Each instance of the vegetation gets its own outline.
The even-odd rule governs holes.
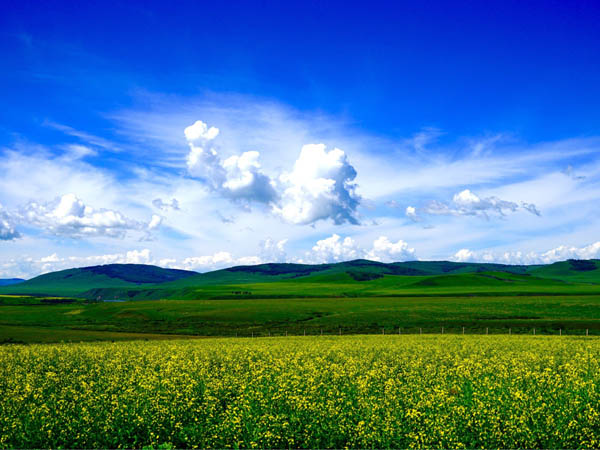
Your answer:
[[[600,334],[600,272],[598,261],[567,261],[546,266],[507,266],[484,264],[440,262],[416,262],[389,264],[358,260],[344,263],[319,265],[275,264],[236,267],[204,274],[137,265],[108,265],[50,273],[17,285],[1,287],[0,301],[0,342],[42,342],[67,340],[112,339],[112,333],[129,333],[133,338],[142,332],[151,335],[247,336],[373,333],[425,333],[440,332],[442,328],[448,333],[495,333],[536,333]]]
[[[88,303],[80,302],[60,304],[1,306],[0,335],[28,342],[40,341],[40,330],[47,330],[44,342],[54,337],[55,341],[68,340],[64,335],[52,333],[68,330],[78,333],[72,340],[77,340],[87,331],[96,333],[94,339],[102,338],[96,332],[115,332],[212,336],[249,336],[301,335],[369,333],[440,333],[443,326],[445,333],[461,334],[464,326],[466,334],[509,333],[533,334],[534,327],[537,334],[586,334],[600,334],[600,297],[596,295],[576,296],[519,296],[399,297],[395,298],[373,297],[276,299],[195,300],[191,301],[174,300]],[[32,327],[31,336],[12,334],[13,327]],[[113,339],[109,333],[106,339]]]
[[[11,278],[7,279],[0,279],[0,286],[6,286],[16,284],[25,281],[25,280],[18,278]]]
[[[0,287],[0,294],[21,294],[55,296],[74,296],[92,299],[122,298],[127,299],[194,299],[244,297],[319,297],[419,295],[470,293],[548,293],[575,294],[600,292],[600,261],[582,261],[571,260],[546,266],[514,266],[510,265],[421,261],[387,264],[364,260],[357,260],[342,263],[314,265],[290,264],[266,264],[254,266],[240,266],[202,274],[142,265],[125,265],[117,264],[68,270],[46,274],[16,285]]]
[[[237,339],[101,344],[13,345],[0,348],[0,446],[6,448],[91,448],[143,447],[344,448],[597,448],[600,444],[600,390],[600,341],[596,338],[488,336],[362,336]]]
[[[177,280],[197,274],[196,272],[172,269],[164,269],[156,266],[136,264],[111,264],[107,265],[70,269],[41,275],[30,280],[16,284],[0,287],[0,294],[24,294],[46,296],[77,296],[93,287],[97,288],[108,287],[136,287],[141,285],[167,282]]]

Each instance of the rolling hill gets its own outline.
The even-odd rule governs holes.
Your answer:
[[[166,269],[155,266],[135,264],[110,264],[106,265],[70,269],[44,274],[20,283],[0,288],[0,293],[39,295],[76,296],[92,288],[133,288],[141,285],[158,284],[181,279],[198,274],[196,272],[172,269]]]
[[[235,267],[204,273],[162,268],[148,265],[118,264],[71,269],[45,274],[11,286],[0,287],[0,294],[14,294],[71,296],[92,299],[203,299],[256,298],[334,297],[371,296],[396,296],[471,293],[491,294],[498,293],[588,293],[600,290],[600,260],[570,260],[547,265],[511,265],[438,261],[414,261],[389,264],[366,260],[354,260],[340,263],[311,265],[305,264],[275,263]]]
[[[550,265],[533,267],[527,272],[537,277],[553,279],[558,279],[571,282],[590,283],[600,283],[600,260],[571,260],[559,262]]]
[[[402,333],[439,332],[442,325],[449,332],[497,332],[531,333],[534,327],[541,333],[556,334],[562,330],[569,334],[600,333],[600,265],[598,260],[582,261],[570,260],[548,265],[512,266],[489,264],[420,261],[388,264],[363,260],[331,264],[312,265],[296,264],[263,264],[255,266],[239,266],[201,274],[142,265],[111,265],[72,269],[46,274],[18,284],[0,287],[0,343],[93,339],[109,340],[118,338],[118,333],[141,333],[138,338],[166,335],[224,335],[267,336],[271,334],[368,333],[402,329]],[[122,303],[113,300],[136,300]]]

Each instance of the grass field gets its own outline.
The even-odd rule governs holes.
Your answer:
[[[360,298],[252,299],[241,300],[137,301],[118,303],[80,303],[1,306],[0,335],[7,341],[39,342],[41,330],[48,330],[42,341],[52,340],[53,332],[57,333],[53,341],[67,340],[63,333],[76,333],[72,340],[79,340],[87,332],[113,332],[215,336],[251,336],[321,334],[382,333],[398,333],[401,327],[403,333],[437,333],[444,327],[446,333],[461,333],[464,326],[466,333],[509,333],[532,333],[535,327],[537,334],[558,334],[560,329],[567,334],[584,334],[587,328],[590,334],[600,334],[600,296],[525,296]],[[23,331],[31,326],[31,337]],[[95,333],[94,340],[103,336]],[[112,339],[111,334],[106,334],[106,339]],[[14,327],[20,327],[17,335]]]
[[[600,266],[597,260],[581,261],[571,260],[546,266],[508,266],[484,264],[418,261],[403,263],[385,264],[362,260],[320,265],[274,264],[235,267],[203,274],[170,270],[152,266],[118,264],[68,270],[46,274],[25,282],[0,288],[0,342],[50,342],[106,339],[113,340],[112,333],[128,333],[133,338],[144,333],[151,339],[158,335],[245,336],[338,334],[411,333],[452,333],[489,333],[542,334],[600,334]]]
[[[538,333],[557,334],[561,328],[563,333],[582,334],[589,328],[591,334],[600,333],[600,296],[486,296],[482,297],[438,297],[315,299],[254,299],[248,300],[140,301],[120,303],[72,303],[68,304],[3,306],[0,324],[6,326],[0,330],[4,337],[30,342],[37,342],[40,329],[77,331],[80,335],[87,331],[235,336],[300,334],[318,334],[322,331],[326,334],[375,333],[397,333],[401,327],[403,333],[440,332],[442,325],[447,333],[460,333],[464,326],[467,333],[509,333],[532,333],[535,327]],[[15,337],[7,326],[30,327],[37,329],[28,340],[24,332]],[[65,340],[57,334],[55,341]]]
[[[62,344],[0,346],[0,448],[104,448],[158,446],[168,447],[319,448],[597,448],[600,444],[600,339],[594,338],[531,336],[356,336],[206,339],[190,341]]]

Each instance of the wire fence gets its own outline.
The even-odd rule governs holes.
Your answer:
[[[449,327],[445,326],[433,327],[422,327],[410,326],[408,327],[356,329],[348,329],[340,328],[336,329],[326,328],[316,329],[312,328],[288,330],[277,329],[269,330],[262,329],[254,331],[243,330],[235,333],[235,337],[271,337],[306,336],[319,336],[386,335],[471,335],[509,335],[521,336],[525,335],[538,336],[578,336],[589,337],[600,336],[600,329],[592,328],[559,328],[537,327],[508,327],[504,328],[498,327]]]

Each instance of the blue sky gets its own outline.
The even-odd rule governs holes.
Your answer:
[[[233,264],[273,261],[323,262],[362,257],[381,260],[440,259],[540,263],[573,257],[599,257],[600,97],[600,7],[594,2],[247,2],[213,4],[193,2],[126,2],[108,7],[100,2],[56,2],[51,5],[25,1],[5,5],[0,20],[0,99],[0,276],[27,276],[59,268],[108,262],[145,262],[204,271]]]

